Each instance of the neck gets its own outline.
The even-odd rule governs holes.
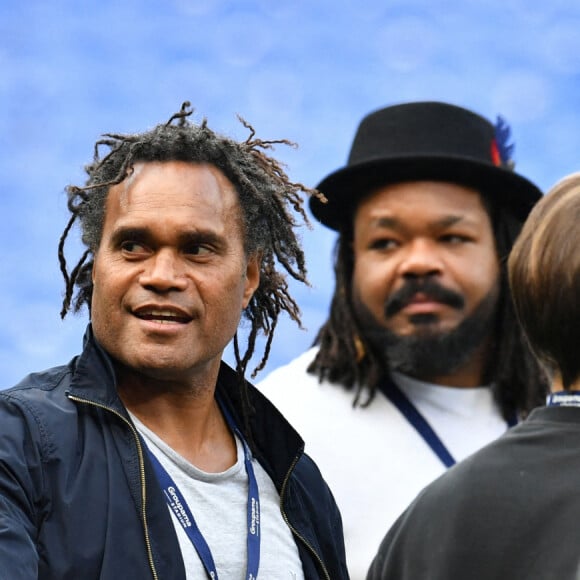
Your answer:
[[[215,399],[215,381],[208,385],[190,385],[188,389],[181,385],[170,385],[151,379],[119,372],[117,388],[118,393],[126,408],[173,449],[198,468],[208,472],[220,472],[232,466],[237,460],[235,441]]]
[[[551,386],[551,392],[574,391],[580,391],[580,380],[574,382],[565,390],[561,375],[559,372],[555,372],[552,377]]]

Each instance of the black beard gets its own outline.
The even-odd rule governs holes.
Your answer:
[[[456,327],[448,331],[437,330],[435,324],[439,318],[431,314],[418,314],[409,319],[417,326],[417,333],[409,336],[400,336],[378,324],[371,312],[354,296],[353,303],[355,313],[365,337],[377,353],[382,356],[389,369],[423,380],[432,382],[436,378],[453,374],[466,364],[476,351],[493,332],[500,285],[496,284],[482,300],[470,316],[465,319]]]

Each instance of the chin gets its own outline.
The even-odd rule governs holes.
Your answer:
[[[418,327],[433,327],[441,325],[441,320],[439,316],[435,314],[431,313],[419,313],[408,316],[409,323]]]
[[[410,324],[401,332],[396,331],[391,331],[394,337],[404,338],[423,337],[430,337],[443,334],[449,330],[448,328],[444,328],[439,322],[432,322],[430,323]]]
[[[142,367],[139,369],[135,369],[135,373],[141,376],[142,378],[160,383],[185,383],[190,384],[192,381],[192,374],[191,369],[186,369],[173,366],[156,366],[154,367]]]
[[[417,315],[409,319],[409,324],[411,325],[412,329],[411,333],[417,335],[423,334],[427,335],[438,334],[438,333],[443,334],[454,330],[459,326],[460,321],[441,320],[440,317],[429,315]]]
[[[183,365],[183,360],[177,362],[174,358],[168,359],[163,359],[160,357],[153,357],[149,358],[135,358],[118,359],[121,365],[123,374],[128,375],[138,375],[153,378],[157,380],[170,380],[187,375],[190,368]]]

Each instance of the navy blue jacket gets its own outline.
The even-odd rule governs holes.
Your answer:
[[[173,524],[163,496],[137,433],[116,392],[114,371],[110,359],[93,338],[89,328],[83,353],[67,365],[30,375],[15,387],[0,392],[0,576],[12,580],[118,580],[123,578],[185,580],[185,570]],[[312,460],[304,453],[304,442],[273,406],[254,388],[250,386],[250,397],[255,410],[251,425],[255,446],[255,457],[268,473],[280,493],[282,513],[292,532],[299,550],[306,579],[347,579],[341,519],[332,495]],[[218,380],[217,393],[241,426],[238,379],[233,370],[223,363]]]

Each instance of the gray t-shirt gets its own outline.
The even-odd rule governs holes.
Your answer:
[[[131,414],[136,427],[148,446],[181,491],[211,551],[220,580],[245,580],[247,561],[247,500],[248,480],[244,465],[244,453],[241,441],[236,436],[237,462],[224,472],[210,473],[200,470],[177,453],[153,432]],[[260,561],[258,579],[304,580],[300,556],[291,532],[281,515],[279,495],[272,481],[258,462],[252,459],[260,496]],[[185,565],[187,580],[201,580],[207,577],[201,561],[190,540],[175,516],[170,509]]]

